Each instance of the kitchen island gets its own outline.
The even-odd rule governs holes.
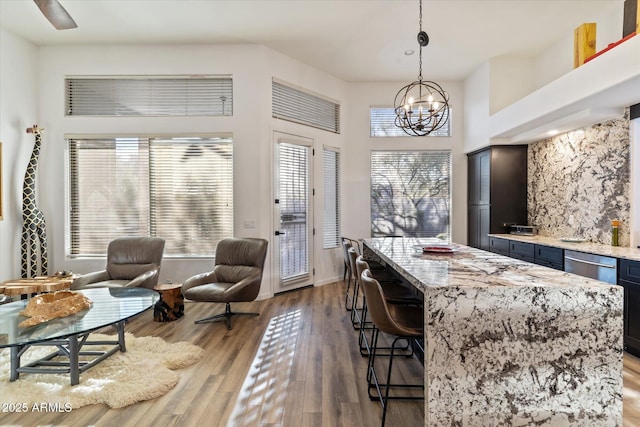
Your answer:
[[[381,260],[424,294],[425,312],[425,426],[622,426],[623,289],[619,287],[457,244],[453,254],[424,254],[421,248],[434,240],[405,238],[374,238],[364,241],[364,257]]]

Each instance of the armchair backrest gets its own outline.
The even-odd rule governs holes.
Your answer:
[[[107,264],[106,269],[111,279],[120,280],[124,279],[129,280],[133,279],[150,270],[155,269],[159,272],[163,255],[165,240],[157,237],[127,237],[115,239],[109,243],[107,253]],[[155,279],[157,283],[157,273]]]
[[[225,282],[231,283],[235,283],[245,278],[256,275],[261,280],[265,263],[268,242],[264,239],[252,238],[226,238],[219,242],[216,249],[215,264],[215,272],[218,279]]]

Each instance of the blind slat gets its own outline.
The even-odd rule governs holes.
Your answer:
[[[286,120],[336,133],[340,133],[340,105],[331,101],[283,84],[273,80],[272,85],[272,116],[275,118]]]
[[[66,115],[71,116],[231,116],[233,109],[233,82],[230,76],[206,76],[195,78],[190,77],[178,78],[150,77],[140,78],[115,77],[97,78],[72,77],[65,79],[66,89]]]
[[[370,107],[370,137],[402,137],[411,136],[395,125],[396,114],[393,107]],[[451,110],[450,108],[447,122],[445,126],[432,132],[427,135],[429,137],[433,136],[438,137],[442,137],[451,136]]]
[[[451,152],[419,151],[398,152],[392,151],[371,151],[371,218],[372,236],[385,236],[434,237],[442,235],[450,236],[450,198]]]
[[[104,255],[109,242],[117,237],[130,236],[157,236],[166,239],[165,253],[169,255],[213,256],[218,240],[233,235],[233,166],[232,141],[228,138],[155,138],[69,139],[70,177],[70,256]]]
[[[324,197],[323,218],[324,222],[323,233],[323,248],[328,249],[338,247],[340,242],[339,219],[339,153],[333,150],[323,149],[323,169]]]
[[[309,244],[308,240],[309,232],[308,214],[309,204],[309,147],[280,142],[278,146],[279,168],[279,183],[280,230],[285,233],[279,237],[280,249],[280,277],[283,282],[292,281],[309,274],[309,254],[308,250]]]

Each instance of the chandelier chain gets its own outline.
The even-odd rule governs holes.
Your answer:
[[[422,81],[422,44],[419,44],[419,70],[418,81]],[[420,0],[419,5],[419,31],[422,32],[422,15],[423,17],[422,8],[422,0]]]
[[[410,83],[401,88],[394,99],[395,125],[408,135],[413,136],[426,136],[449,125],[449,96],[440,85],[432,81],[423,81],[422,72],[422,48],[428,45],[429,41],[428,34],[422,30],[423,9],[422,0],[419,0],[419,23],[420,31],[417,37],[419,48],[419,71],[418,80]]]

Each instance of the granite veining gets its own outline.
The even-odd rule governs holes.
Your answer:
[[[619,287],[458,244],[453,254],[423,254],[420,248],[429,240],[405,238],[374,238],[365,241],[364,247],[369,257],[378,257],[423,292],[425,301],[425,426],[622,426],[623,289]]]
[[[538,226],[539,233],[544,236],[559,238],[564,237],[579,237],[595,243],[611,244],[611,220],[620,219],[619,241],[621,246],[630,246],[630,163],[629,108],[623,117],[597,124],[580,131],[571,132],[531,144],[528,149],[528,223]]]

